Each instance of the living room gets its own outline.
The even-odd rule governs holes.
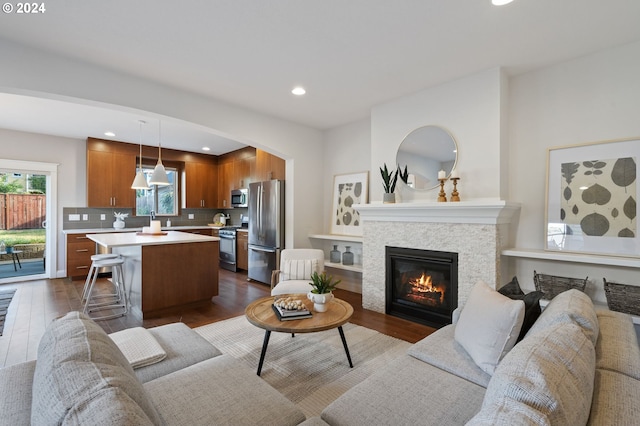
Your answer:
[[[457,186],[463,202],[508,202],[519,206],[503,248],[544,251],[546,242],[547,166],[548,148],[622,139],[636,139],[640,134],[637,112],[640,108],[640,42],[637,35],[622,35],[623,42],[610,45],[596,44],[522,74],[501,63],[467,72],[372,104],[367,115],[340,125],[324,128],[308,126],[131,75],[106,69],[95,64],[21,44],[8,38],[0,39],[3,62],[0,84],[8,94],[38,96],[93,105],[116,105],[183,120],[211,128],[287,159],[287,179],[294,183],[287,186],[287,247],[310,247],[309,233],[329,233],[334,175],[369,171],[369,203],[381,203],[383,192],[378,168],[384,164],[394,164],[398,147],[408,132],[425,125],[437,125],[447,129],[454,137],[459,147],[457,170],[461,178]],[[20,160],[58,163],[58,208],[86,205],[86,165],[84,140],[22,131],[2,126],[0,138],[3,157]],[[598,304],[607,304],[601,279],[637,284],[640,273],[636,267],[567,261],[550,258],[501,256],[497,285],[507,283],[515,274],[526,292],[534,290],[533,271],[565,276],[590,277],[586,293]],[[415,192],[398,185],[398,203],[436,202],[438,191]],[[64,276],[64,241],[59,237],[56,276]],[[619,20],[607,20],[606,31],[613,32]],[[62,230],[62,219],[58,213],[57,232]],[[494,276],[485,276],[486,281],[495,281]],[[447,196],[452,189],[447,182]]]

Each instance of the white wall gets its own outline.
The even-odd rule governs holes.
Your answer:
[[[623,138],[639,138],[640,134],[640,42],[631,44],[555,65],[544,69],[511,78],[509,84],[509,177],[510,183],[509,200],[522,203],[520,221],[516,236],[516,245],[521,248],[544,249],[545,195],[547,148]],[[522,261],[514,262],[513,272],[517,273],[522,285],[533,290],[533,270],[561,275],[580,277],[589,276],[591,291],[597,300],[604,301],[604,293],[602,289],[602,276],[609,280],[640,284],[640,273],[631,269],[551,262]]]
[[[379,167],[386,163],[388,167],[395,167],[397,150],[404,137],[416,128],[427,125],[441,126],[450,132],[456,140],[459,148],[457,169],[461,178],[458,188],[462,200],[485,198],[499,199],[507,196],[507,189],[501,180],[501,167],[505,166],[500,156],[504,153],[501,143],[502,86],[504,82],[503,74],[500,69],[492,69],[444,84],[374,107],[371,116],[371,158],[372,182],[377,182],[370,191],[372,202],[381,202],[383,191],[379,174]],[[438,190],[412,191],[398,184],[397,195],[401,202],[422,201],[437,201]],[[445,189],[449,195],[452,187],[447,182]]]
[[[121,74],[78,61],[57,56],[6,41],[0,41],[0,54],[3,59],[3,65],[0,69],[0,88],[3,92],[66,100],[117,109],[146,111],[163,116],[172,117],[205,126],[227,134],[241,142],[266,150],[287,159],[286,218],[286,246],[309,246],[307,232],[322,222],[323,206],[321,197],[308,197],[309,193],[323,193],[323,182],[317,177],[323,175],[323,163],[322,132],[225,103],[128,75]]]
[[[324,137],[324,175],[323,182],[324,186],[323,203],[324,207],[323,226],[315,233],[329,233],[332,213],[333,189],[333,181],[335,175],[369,171],[371,151],[371,126],[369,118],[326,131]],[[369,194],[373,185],[382,185],[378,178],[379,174],[369,174]]]
[[[3,159],[55,163],[59,164],[57,172],[58,181],[57,202],[57,222],[56,226],[57,250],[57,262],[56,269],[60,275],[64,277],[65,263],[65,240],[62,232],[62,207],[86,206],[86,144],[85,140],[79,140],[46,135],[13,131],[0,128],[0,144],[2,148],[1,155]]]

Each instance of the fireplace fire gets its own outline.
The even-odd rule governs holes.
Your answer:
[[[394,247],[387,246],[386,251],[386,310],[388,314],[436,327],[441,327],[450,323],[453,310],[457,307],[457,253]]]

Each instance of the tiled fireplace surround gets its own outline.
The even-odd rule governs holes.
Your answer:
[[[509,244],[509,231],[510,223],[517,215],[520,205],[503,201],[467,201],[469,202],[374,204],[358,205],[354,206],[360,213],[363,225],[363,260],[362,299],[364,308],[385,313],[385,246],[390,246],[453,252],[458,253],[458,306],[465,302],[473,285],[481,280],[495,288],[495,284],[501,281],[500,253]]]

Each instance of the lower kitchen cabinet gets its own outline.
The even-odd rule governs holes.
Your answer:
[[[236,244],[237,244],[236,255],[237,268],[245,270],[248,270],[248,232],[237,231]]]
[[[68,234],[66,237],[66,248],[67,276],[73,279],[85,279],[88,274],[89,269],[91,265],[91,258],[96,252],[96,246],[94,242],[86,237],[86,234],[82,233],[83,234]]]

